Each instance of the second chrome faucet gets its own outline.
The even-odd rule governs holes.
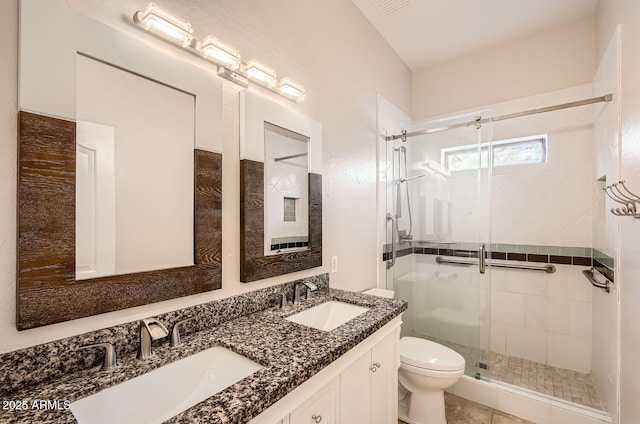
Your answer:
[[[140,320],[140,327],[139,348],[137,356],[138,359],[148,359],[153,355],[152,348],[152,341],[161,339],[167,337],[169,333],[168,329],[159,320],[150,318]],[[183,324],[192,320],[195,318],[190,318],[184,319],[174,324],[171,333],[171,346],[176,347],[181,345],[181,339],[180,330]]]

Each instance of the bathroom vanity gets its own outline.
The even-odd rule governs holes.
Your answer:
[[[20,387],[19,380],[32,373],[58,366],[73,355],[89,355],[77,346],[95,340],[95,335],[83,335],[46,345],[36,346],[25,351],[0,355],[0,370],[5,372],[7,361],[13,361],[13,375],[4,377],[2,399],[24,400],[28,406],[35,400],[60,400],[62,407],[57,409],[0,410],[0,421],[4,423],[39,422],[77,422],[72,412],[74,403],[111,388],[123,387],[140,376],[164,369],[168,365],[219,346],[256,363],[261,368],[194,405],[189,405],[179,413],[162,418],[156,422],[267,423],[394,423],[397,416],[397,373],[399,358],[397,349],[402,313],[407,307],[406,302],[328,288],[326,283],[308,300],[281,308],[277,304],[282,292],[291,298],[293,283],[285,284],[189,308],[188,314],[200,314],[190,326],[185,326],[182,345],[174,348],[165,340],[153,348],[154,355],[146,360],[137,360],[134,353],[120,354],[117,369],[100,371],[101,354],[96,355],[91,367],[34,384]],[[365,311],[330,331],[324,331],[285,319],[330,300],[365,307]],[[171,394],[170,398],[181,399],[180,386],[167,380],[162,389]],[[144,404],[144,387],[138,391],[141,409],[152,410],[161,403],[152,399]],[[186,315],[175,312],[156,318],[170,326]],[[41,360],[39,364],[29,362],[50,349],[57,353],[57,359]],[[114,335],[135,329],[138,323],[132,323],[127,330],[112,328],[100,335]],[[119,354],[124,347],[121,343],[132,342],[130,334],[122,339],[112,339]],[[215,314],[209,312],[209,305],[217,309]],[[225,321],[221,311],[230,319]]]

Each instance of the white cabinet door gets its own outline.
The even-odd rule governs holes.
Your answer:
[[[394,335],[390,335],[373,347],[371,351],[371,362],[376,371],[371,374],[372,418],[371,424],[389,424],[397,422],[397,371],[397,344]]]
[[[340,374],[339,383],[340,381],[340,424],[346,424],[352,423],[365,424],[371,423],[371,412],[372,414],[371,397],[371,351],[367,351],[361,356],[348,368]]]
[[[339,424],[397,424],[397,369],[399,362],[397,346],[398,338],[398,332],[394,331],[376,344],[369,350],[359,357],[356,361],[340,374],[339,381],[340,387],[339,398]]]
[[[334,380],[305,402],[290,414],[290,424],[334,424],[336,421],[336,397],[335,380]]]

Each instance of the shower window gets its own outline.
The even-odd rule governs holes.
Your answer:
[[[441,153],[442,165],[450,171],[457,171],[472,170],[482,168],[487,168],[488,164],[489,152],[491,153],[494,167],[514,165],[544,163],[547,159],[547,135],[541,135],[498,141],[491,143],[486,143],[448,148],[441,149]]]

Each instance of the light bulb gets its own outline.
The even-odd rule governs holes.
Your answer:
[[[191,27],[189,23],[170,12],[157,6],[151,2],[143,11],[139,11],[134,14],[134,22],[151,32],[164,38],[174,41],[179,41],[182,46],[186,47],[190,45],[193,39]]]
[[[205,38],[201,48],[201,52],[204,57],[228,68],[232,70],[237,70],[240,66],[240,55],[239,51],[223,43],[216,38],[210,35]]]
[[[254,60],[252,60],[247,63],[247,74],[249,78],[258,82],[270,88],[275,87],[277,80],[277,76],[274,71],[262,65]]]

